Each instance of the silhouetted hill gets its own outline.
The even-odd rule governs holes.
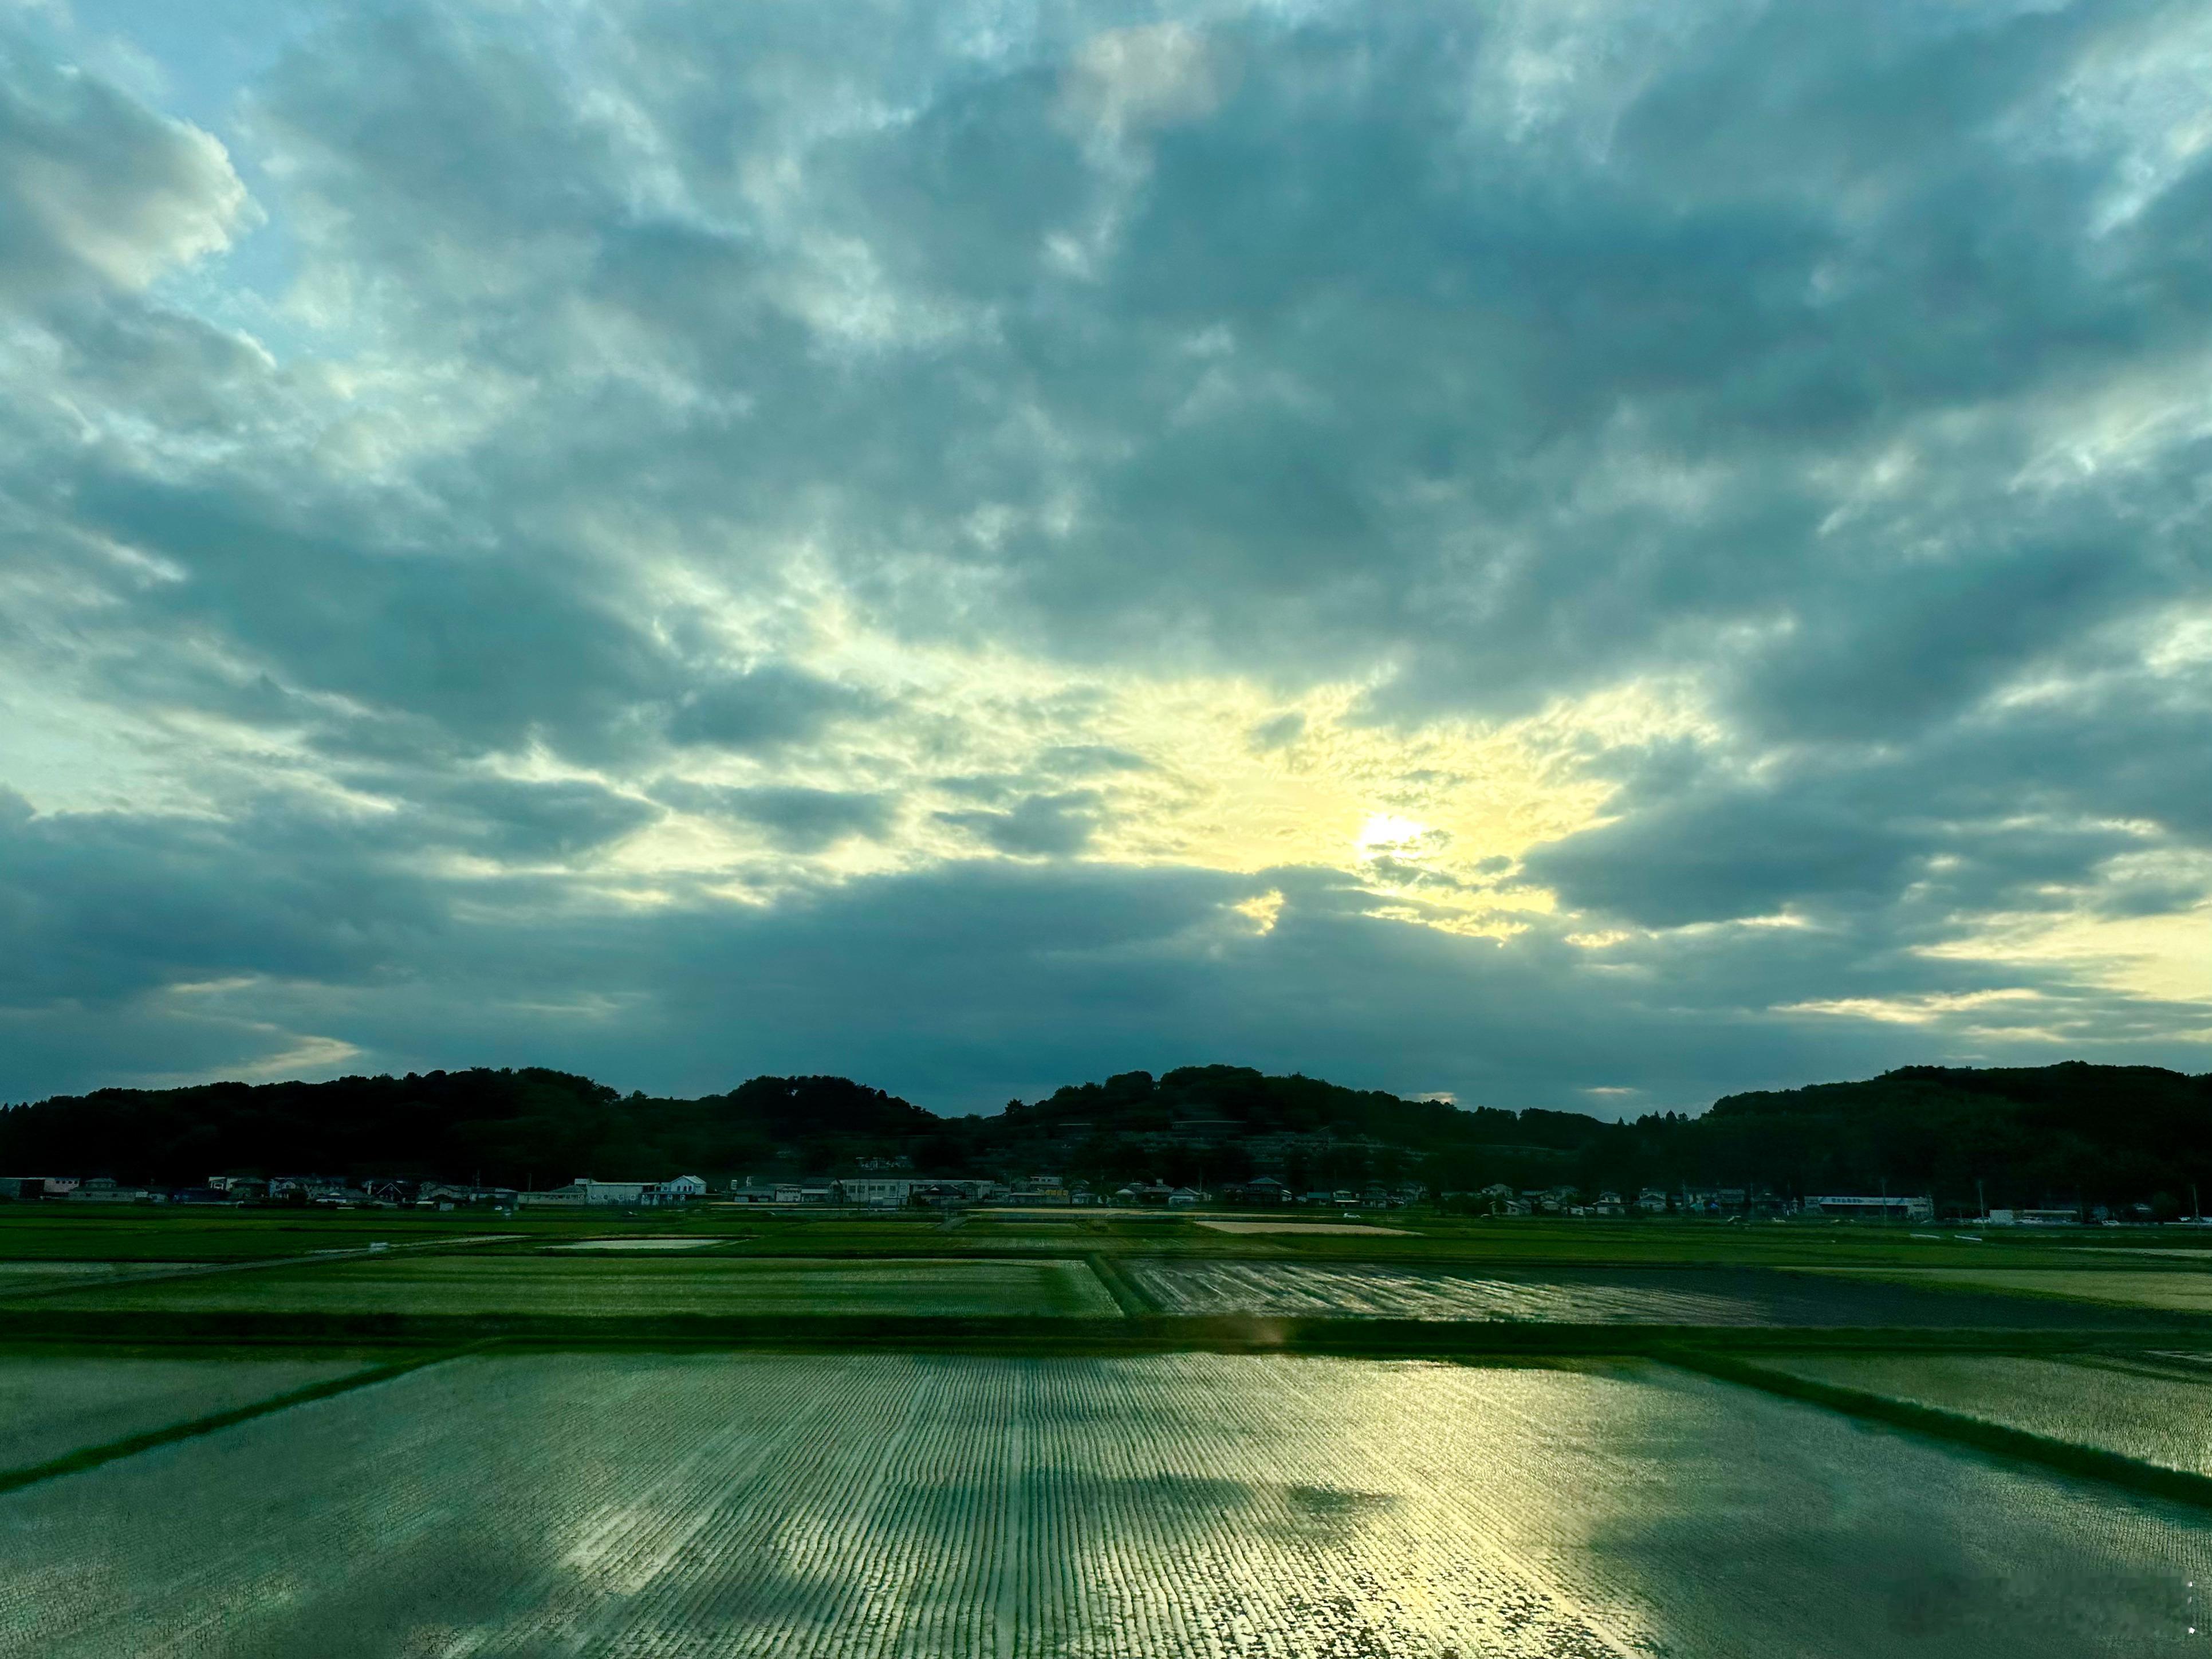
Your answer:
[[[2193,1077],[2158,1068],[2097,1066],[2074,1061],[2039,1068],[1902,1067],[1872,1080],[1724,1097],[1698,1123],[1705,1147],[1740,1166],[1786,1169],[1808,1185],[1861,1192],[1886,1179],[1894,1190],[1933,1191],[1967,1197],[1982,1181],[1993,1203],[2027,1204],[2185,1195],[2190,1181],[2212,1189],[2212,1076]]]
[[[907,1143],[939,1121],[913,1104],[841,1078],[757,1078],[725,1094],[686,1101],[625,1096],[586,1079],[544,1069],[478,1070],[341,1079],[322,1083],[217,1084],[164,1091],[106,1090],[0,1111],[0,1170],[14,1173],[107,1173],[125,1182],[197,1183],[215,1172],[424,1176],[544,1188],[586,1173],[604,1179],[659,1178],[680,1171],[736,1170],[771,1164],[781,1148],[795,1149],[794,1166]]]
[[[1829,1191],[1927,1193],[1943,1201],[2020,1205],[2150,1201],[2185,1205],[2192,1182],[2212,1197],[2212,1077],[2072,1062],[2036,1069],[1903,1068],[1869,1080],[1729,1096],[1699,1116],[1667,1113],[1617,1124],[1577,1113],[1455,1106],[1224,1065],[1124,1073],[979,1117],[944,1117],[842,1077],[756,1078],[725,1093],[686,1100],[622,1094],[587,1079],[535,1067],[146,1091],[106,1090],[0,1110],[0,1174],[110,1174],[126,1183],[191,1184],[215,1172],[431,1176],[542,1188],[584,1174],[611,1179],[747,1172],[819,1175],[887,1158],[923,1174],[1057,1175],[1102,1185],[1149,1179],[1218,1184],[1266,1170],[1302,1188],[1419,1178],[1437,1190],[1562,1186],[1633,1194],[1642,1186],[1768,1187],[1786,1196]]]

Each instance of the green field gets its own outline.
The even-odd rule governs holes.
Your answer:
[[[286,1267],[144,1282],[40,1298],[40,1310],[112,1312],[391,1314],[524,1314],[641,1318],[668,1315],[860,1314],[917,1316],[1011,1315],[1115,1316],[1119,1307],[1085,1262],[1062,1260],[909,1260],[737,1258],[726,1255],[496,1255],[465,1252],[376,1256],[302,1267]]]
[[[178,1270],[193,1264],[156,1261],[85,1261],[46,1259],[23,1261],[0,1261],[0,1300],[18,1296],[35,1294]]]
[[[629,1214],[525,1209],[511,1218],[483,1212],[234,1210],[226,1208],[0,1204],[0,1262],[35,1259],[236,1261],[297,1256],[386,1242],[396,1247],[452,1242],[492,1233],[519,1235],[513,1242],[470,1248],[520,1254],[567,1242],[610,1236],[741,1238],[713,1247],[717,1253],[880,1256],[1108,1254],[1140,1256],[1391,1262],[1401,1265],[1705,1266],[2083,1268],[2128,1249],[2175,1250],[2173,1257],[2133,1257],[2136,1267],[2212,1266],[2212,1240],[2193,1251],[2156,1231],[1994,1230],[1972,1243],[1949,1229],[1929,1240],[1903,1229],[1812,1224],[1729,1224],[1709,1221],[1472,1220],[1389,1212],[1371,1218],[1404,1235],[1228,1234],[1200,1224],[1218,1218],[1185,1212],[1108,1214],[1071,1210],[1062,1217],[969,1215],[948,1228],[939,1216],[907,1212],[855,1214],[708,1206]]]
[[[1934,1268],[1902,1272],[1887,1268],[1875,1275],[1895,1284],[2061,1299],[2117,1307],[2193,1315],[2212,1314],[2212,1272],[2188,1266],[2159,1270],[2075,1267],[2058,1269],[2003,1267],[1972,1269]]]
[[[1109,1361],[880,1357],[581,1356],[460,1359],[0,1497],[0,1656],[356,1659],[375,1656],[707,1655],[1128,1656],[1635,1656],[2013,1658],[2193,1651],[2191,1584],[2212,1581],[2212,1534],[2197,1513],[2022,1471],[1653,1365],[1544,1370],[1187,1355]]]
[[[368,1363],[360,1358],[299,1359],[268,1356],[223,1358],[50,1357],[0,1353],[0,1476],[80,1450],[235,1409],[362,1370]]]
[[[2207,1400],[2180,1354],[2212,1352],[2201,1258],[1901,1237],[1887,1230],[1407,1221],[1406,1234],[1227,1233],[1181,1216],[621,1215],[109,1212],[29,1206],[1,1216],[0,1491],[0,1656],[1820,1656],[2154,1654],[2181,1647],[2212,1564]],[[1486,1351],[1583,1355],[1544,1369],[1471,1361]],[[2121,1345],[2172,1348],[2170,1363],[2114,1359]]]
[[[2164,1468],[2212,1476],[2212,1375],[2193,1378],[2142,1365],[2002,1356],[1807,1355],[1761,1360],[1763,1369],[1960,1414],[2057,1441],[2100,1449]]]
[[[1365,1264],[1152,1259],[1123,1261],[1120,1271],[1160,1310],[1172,1314],[1510,1322],[1525,1323],[1899,1328],[2093,1326],[2110,1320],[2103,1312],[2045,1304],[2008,1295],[1965,1296],[1936,1292],[1902,1275],[1831,1275],[1753,1267],[1516,1268],[1498,1273]]]

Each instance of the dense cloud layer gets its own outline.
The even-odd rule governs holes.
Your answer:
[[[2212,1031],[2212,583],[2204,479],[2212,476],[2212,17],[2159,4],[1206,9],[374,5],[236,19],[204,51],[156,10],[112,1],[0,25],[0,1097],[148,1077],[547,1060],[651,1088],[706,1088],[758,1070],[852,1072],[939,1107],[986,1104],[1085,1072],[1219,1057],[1504,1103],[1639,1107],[1911,1060],[2130,1056],[2203,1069]]]

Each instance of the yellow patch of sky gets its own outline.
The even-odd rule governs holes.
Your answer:
[[[2077,979],[2135,996],[2212,1005],[2212,901],[2188,909],[2143,915],[2110,917],[2081,912],[1996,918],[1964,939],[1923,947],[1919,954],[1937,958],[2067,967]]]
[[[1000,856],[958,816],[1010,808],[1026,797],[1060,795],[1096,823],[1079,858],[1127,865],[1186,865],[1248,875],[1284,866],[1334,868],[1353,875],[1395,916],[1459,932],[1501,934],[1518,930],[1516,915],[1551,909],[1551,895],[1500,878],[1524,849],[1598,823],[1612,786],[1583,773],[1575,757],[1591,744],[1690,729],[1682,700],[1661,689],[1631,687],[1498,726],[1455,720],[1389,726],[1361,717],[1368,685],[1333,683],[1287,696],[1235,678],[1075,674],[1012,653],[908,648],[835,628],[805,665],[848,684],[872,686],[894,709],[887,717],[854,723],[798,751],[769,759],[697,751],[684,763],[687,782],[878,793],[899,799],[896,829],[877,839],[853,836],[812,853],[780,852],[744,822],[685,811],[631,838],[605,872],[641,878],[681,869],[738,880],[750,889],[921,867],[948,859]],[[1253,900],[1243,912],[1264,933],[1280,910],[1280,896]]]
[[[1990,1008],[1994,1005],[2040,1001],[2042,994],[2026,988],[2008,988],[1958,994],[1935,994],[1885,998],[1861,997],[1803,1001],[1775,1006],[1773,1012],[1810,1013],[1914,1025],[1931,1024],[1947,1016]],[[2033,1030],[2033,1027],[2008,1024],[2002,1029],[2010,1031]]]

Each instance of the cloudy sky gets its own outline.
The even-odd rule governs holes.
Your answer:
[[[1474,1102],[1626,1113],[1914,1062],[2212,1061],[2212,10],[2181,4],[1519,0],[1159,7],[1011,0],[471,0],[325,6],[258,0],[0,0],[0,1099],[115,1083],[544,1062],[647,1091],[706,1091],[766,1070],[848,1073],[940,1109],[974,1109],[1109,1071],[1222,1060]]]

